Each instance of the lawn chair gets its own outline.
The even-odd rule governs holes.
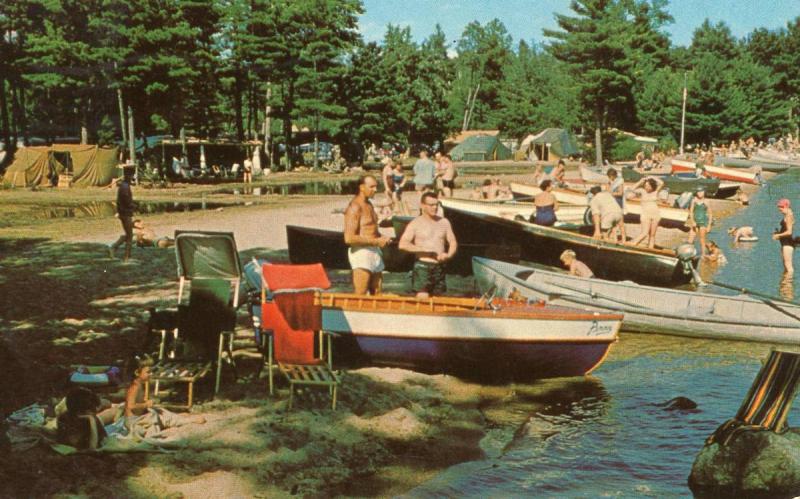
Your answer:
[[[336,409],[337,389],[342,379],[332,368],[332,358],[331,337],[321,328],[321,306],[316,296],[319,291],[330,287],[330,282],[321,264],[303,265],[289,265],[263,264],[262,269],[262,290],[261,331],[268,337],[269,392],[273,394],[273,361],[290,384],[289,410],[292,406],[294,390],[297,385],[328,386],[332,400],[332,410]]]
[[[800,354],[782,351],[772,350],[769,356],[756,377],[745,399],[735,417],[722,425],[707,439],[707,444],[717,442],[725,446],[739,432],[749,430],[763,430],[781,433],[787,431],[786,419],[794,399],[800,386]]]
[[[235,330],[241,275],[241,269],[233,233],[176,231],[175,242],[179,282],[178,307],[174,324],[161,313],[157,316],[160,322],[161,340],[159,347],[159,360],[152,369],[151,380],[156,383],[155,393],[158,393],[159,383],[170,381],[188,383],[187,407],[191,407],[194,383],[210,372],[216,365],[215,394],[219,391],[222,365],[226,348]],[[190,285],[190,294],[187,305],[182,304],[187,281]],[[172,340],[169,351],[166,344],[171,325]]]

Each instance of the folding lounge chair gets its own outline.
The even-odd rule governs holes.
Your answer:
[[[336,409],[337,389],[342,379],[332,368],[331,337],[321,329],[321,306],[316,295],[320,290],[330,288],[330,283],[321,264],[303,265],[288,265],[264,264],[262,268],[262,295],[261,330],[268,339],[269,391],[273,394],[273,359],[291,386],[288,410],[292,407],[295,385],[305,385],[328,386],[332,399],[332,409]]]
[[[177,231],[175,239],[179,282],[177,319],[172,330],[172,351],[167,351],[166,342],[171,320],[164,319],[164,313],[160,314],[161,340],[158,363],[152,369],[151,381],[156,382],[156,394],[160,382],[173,381],[188,383],[187,408],[192,406],[193,384],[211,371],[216,364],[215,395],[219,390],[225,348],[233,334],[236,323],[236,309],[238,305],[241,269],[233,233]],[[190,283],[190,294],[187,306],[182,304],[186,283]]]
[[[772,350],[755,379],[747,395],[735,417],[722,425],[707,439],[708,444],[716,442],[726,445],[739,431],[754,430],[764,430],[781,433],[787,430],[786,421],[790,408],[800,386],[800,354],[782,351]]]

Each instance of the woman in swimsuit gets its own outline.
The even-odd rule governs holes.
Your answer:
[[[556,213],[555,213],[558,208],[558,203],[556,198],[552,191],[553,188],[551,180],[544,180],[540,185],[541,192],[535,196],[534,203],[536,210],[533,223],[546,226],[553,226],[557,220]]]
[[[783,215],[783,219],[781,220],[780,227],[773,235],[773,239],[779,241],[781,245],[781,251],[784,267],[784,273],[787,275],[793,274],[793,256],[794,244],[793,231],[794,217],[790,205],[790,200],[783,198],[777,202],[778,209]]]
[[[706,237],[711,227],[713,221],[711,209],[707,202],[704,189],[701,188],[697,190],[689,208],[689,215],[687,223],[690,229],[688,240],[689,243],[693,243],[696,235],[699,235],[701,250],[701,256],[707,255]]]
[[[658,205],[658,194],[664,183],[661,179],[653,177],[647,177],[642,179],[635,185],[635,189],[642,187],[637,192],[640,198],[641,207],[640,224],[641,232],[631,244],[636,245],[647,239],[648,245],[651,249],[655,247],[656,234],[660,220],[660,211]]]

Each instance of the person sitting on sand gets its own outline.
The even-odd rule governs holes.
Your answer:
[[[594,277],[594,275],[590,268],[584,263],[577,259],[576,253],[572,250],[568,249],[563,252],[560,256],[560,260],[569,270],[569,274],[580,277],[590,278]]]
[[[59,442],[83,450],[94,450],[99,448],[107,436],[104,426],[115,422],[119,417],[119,408],[108,403],[103,403],[97,394],[84,387],[78,387],[69,391],[66,397],[66,412],[57,416],[57,438]]]
[[[141,358],[137,357],[137,367],[134,373],[135,376],[127,390],[124,409],[125,427],[130,434],[137,437],[150,437],[166,429],[193,423],[203,424],[206,420],[202,415],[179,415],[155,406],[153,399],[145,399],[145,384],[149,381],[153,364],[153,359],[144,354]]]
[[[710,262],[718,264],[723,265],[727,263],[727,259],[720,249],[716,242],[712,240],[708,240],[705,247],[706,251],[702,258]]]
[[[733,242],[735,243],[739,242],[742,238],[751,238],[755,237],[754,230],[752,226],[748,226],[734,227],[736,226],[728,228],[728,234],[733,237]]]
[[[136,243],[138,247],[146,247],[167,248],[175,245],[173,238],[167,237],[168,236],[158,238],[153,230],[145,226],[143,221],[140,219],[135,219],[133,223],[133,233],[136,239]]]

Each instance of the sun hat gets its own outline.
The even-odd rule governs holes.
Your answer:
[[[784,197],[777,202],[777,207],[780,208],[789,208],[790,206],[790,201]]]

